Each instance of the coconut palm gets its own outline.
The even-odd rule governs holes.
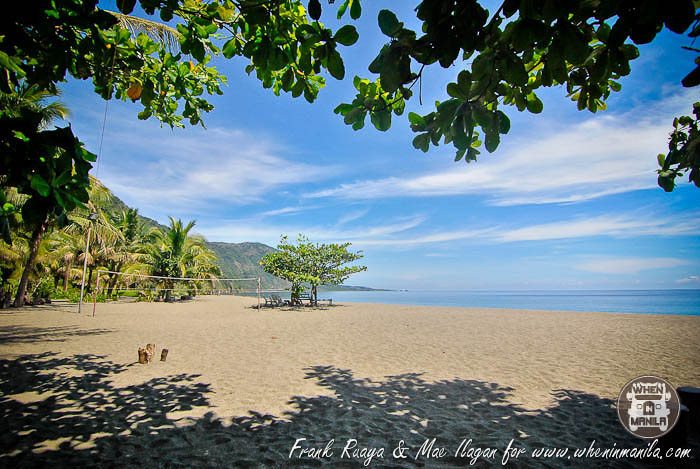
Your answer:
[[[145,251],[147,256],[146,262],[150,267],[151,275],[167,277],[188,277],[214,280],[220,271],[215,254],[206,247],[204,238],[200,236],[194,236],[188,235],[197,222],[191,221],[184,227],[182,221],[170,217],[170,226],[167,231],[154,230],[153,235],[153,242],[147,245]],[[170,293],[174,286],[174,280],[168,280],[164,282],[166,289],[166,299],[170,298]]]
[[[120,272],[125,268],[133,266],[138,266],[141,262],[144,256],[143,252],[149,239],[149,232],[144,221],[138,215],[138,209],[128,209],[122,211],[114,218],[113,223],[115,227],[121,235],[110,245],[106,251],[106,256],[105,265],[110,272]],[[115,273],[109,273],[107,276],[107,294],[111,296],[119,280],[120,276]]]
[[[70,114],[68,109],[65,104],[57,100],[61,93],[59,89],[54,93],[42,89],[36,84],[29,85],[25,82],[20,82],[11,93],[0,92],[0,108],[13,114],[18,115],[23,111],[29,111],[37,113],[41,115],[40,128],[45,129],[49,127],[55,120],[65,120]]]
[[[100,265],[106,265],[107,261],[114,255],[123,239],[121,232],[113,224],[110,215],[101,207],[106,207],[113,196],[109,190],[98,180],[91,175],[90,179],[89,200],[85,207],[78,207],[68,215],[71,223],[63,229],[66,233],[77,238],[82,241],[73,244],[72,260],[80,263],[84,263],[87,255],[87,267],[89,268],[86,283],[87,291],[91,290],[92,280],[95,269]],[[90,234],[89,250],[85,253],[86,239],[89,230]],[[66,262],[72,257],[67,255]]]

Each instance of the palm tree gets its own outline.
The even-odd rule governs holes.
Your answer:
[[[69,110],[63,102],[55,100],[61,96],[60,89],[53,93],[42,89],[36,84],[29,85],[27,82],[20,82],[11,93],[0,92],[0,109],[10,112],[15,115],[19,115],[23,111],[29,111],[37,113],[41,115],[40,126],[41,129],[47,129],[55,120],[65,120],[70,114]]]
[[[117,215],[113,221],[114,226],[121,235],[108,247],[105,264],[110,272],[121,272],[123,268],[137,265],[143,256],[144,247],[149,238],[149,234],[145,223],[138,215],[138,209],[127,208]],[[115,273],[107,274],[107,293],[110,297],[119,280],[119,275]]]
[[[190,221],[187,225],[183,225],[182,221],[170,217],[170,228],[164,232],[157,230],[153,231],[154,242],[147,245],[145,251],[147,258],[146,262],[150,267],[151,275],[167,277],[186,277],[208,279],[214,280],[220,271],[215,254],[207,248],[205,239],[200,236],[190,236],[189,233],[195,225],[196,221]],[[170,299],[171,292],[174,286],[174,280],[167,280],[164,282],[166,289],[166,300]]]
[[[83,263],[87,255],[87,265],[89,269],[86,284],[87,291],[91,291],[92,279],[95,269],[100,265],[105,265],[110,257],[118,250],[117,246],[122,242],[123,237],[120,231],[114,225],[109,215],[102,207],[107,207],[113,197],[111,193],[97,178],[90,176],[89,200],[85,207],[78,207],[68,215],[71,223],[63,229],[66,233],[81,240],[73,245],[78,249],[73,251],[72,260]],[[86,238],[89,230],[90,234],[89,251],[85,252]]]

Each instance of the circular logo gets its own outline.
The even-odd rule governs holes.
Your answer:
[[[680,412],[680,400],[674,387],[665,379],[655,376],[640,376],[629,381],[622,389],[618,397],[617,406],[618,416],[622,424],[629,432],[638,437],[649,439],[661,437],[670,431],[678,421]]]

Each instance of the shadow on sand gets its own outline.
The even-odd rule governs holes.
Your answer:
[[[32,343],[45,341],[62,342],[76,336],[95,335],[107,334],[113,332],[111,329],[82,329],[76,326],[59,326],[43,328],[39,327],[13,326],[2,326],[0,329],[0,345],[23,343]]]
[[[360,467],[367,462],[370,467],[406,467],[501,466],[503,451],[512,438],[516,447],[528,450],[519,458],[510,460],[508,467],[612,467],[640,467],[640,461],[581,460],[548,458],[532,459],[531,450],[544,446],[575,449],[588,446],[594,439],[597,447],[646,447],[646,443],[627,434],[617,420],[613,401],[577,391],[561,390],[554,392],[555,405],[546,411],[528,412],[510,402],[511,388],[474,380],[424,381],[418,373],[390,376],[382,380],[356,379],[350,371],[328,366],[315,366],[306,370],[307,378],[332,391],[332,396],[294,397],[289,401],[294,409],[281,417],[255,413],[234,419],[230,424],[214,417],[212,412],[178,427],[169,413],[211,406],[207,396],[214,391],[209,385],[196,382],[197,375],[176,375],[153,379],[140,385],[116,388],[110,379],[136,365],[118,365],[93,354],[62,358],[47,353],[0,361],[0,465],[4,467],[58,466],[63,467],[271,467],[306,466]],[[307,439],[299,444],[305,448],[323,448],[334,439],[329,456],[317,458],[299,457],[299,450],[288,456],[298,437]],[[497,454],[492,459],[454,454],[463,439],[473,441],[465,448],[497,448]],[[356,451],[364,447],[384,450],[383,455],[358,454],[353,458],[343,458],[343,448],[351,438],[357,440]],[[445,447],[445,456],[414,459],[421,444],[435,438],[433,449]],[[391,452],[404,440],[407,459],[395,459]]]

